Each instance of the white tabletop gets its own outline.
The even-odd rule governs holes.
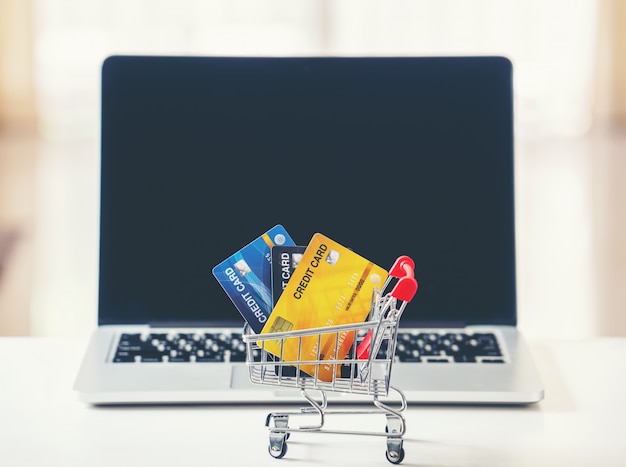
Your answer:
[[[79,403],[71,389],[86,342],[81,340],[42,338],[0,338],[0,465],[9,467],[40,465],[93,467],[121,465],[160,466],[193,465],[220,466],[274,466],[391,465],[385,458],[385,437],[305,433],[292,433],[285,458],[277,461],[268,454],[268,434],[264,419],[270,411],[285,408],[278,406],[214,406],[95,408]],[[406,413],[407,432],[404,438],[405,457],[402,466],[626,466],[626,338],[602,338],[582,341],[529,342],[546,386],[546,400],[530,407],[466,407],[410,406]],[[381,420],[376,416],[338,417],[328,423],[339,428],[380,431]]]

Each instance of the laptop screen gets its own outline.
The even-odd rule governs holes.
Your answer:
[[[512,70],[509,60],[497,57],[370,58],[237,58],[116,56],[105,60],[102,77],[100,282],[99,287],[99,324],[202,324],[241,325],[243,320],[210,271],[214,266],[276,224],[282,224],[298,245],[306,245],[314,233],[319,231],[388,270],[399,254],[413,257],[420,289],[401,320],[408,325],[516,324],[514,239]]]

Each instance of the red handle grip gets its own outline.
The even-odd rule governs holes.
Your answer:
[[[390,270],[389,275],[395,278],[410,277],[414,277],[414,261],[408,256],[404,255],[397,258]]]
[[[404,277],[399,279],[392,291],[391,290],[390,295],[401,301],[410,302],[417,291],[418,287],[417,281],[412,277]]]

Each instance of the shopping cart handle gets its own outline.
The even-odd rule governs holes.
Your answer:
[[[398,281],[393,289],[390,293],[390,295],[401,301],[410,302],[417,291],[418,285],[417,281],[412,277],[401,277]]]
[[[414,261],[408,256],[404,255],[399,257],[398,257],[389,272],[389,275],[395,278],[410,277],[414,277]]]

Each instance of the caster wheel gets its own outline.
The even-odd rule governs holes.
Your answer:
[[[393,454],[388,451],[386,451],[386,456],[388,461],[393,464],[400,464],[404,458],[405,453],[403,447],[402,449],[401,447],[399,452],[394,452]]]
[[[269,454],[273,457],[277,459],[280,459],[284,457],[287,451],[286,437],[285,437],[280,445],[281,446],[276,445],[272,446],[271,443],[268,447]]]

